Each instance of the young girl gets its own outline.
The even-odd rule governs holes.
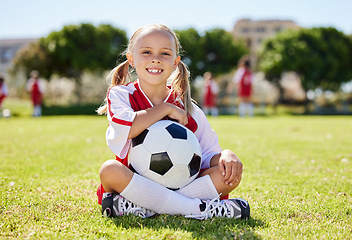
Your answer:
[[[2,104],[3,100],[7,97],[8,91],[8,89],[5,83],[5,81],[3,77],[1,75],[0,77],[0,115],[1,117]]]
[[[27,80],[26,89],[29,93],[30,92],[33,105],[33,117],[41,117],[42,113],[43,93],[44,95],[45,90],[45,86],[42,79],[39,78],[39,73],[36,69],[30,72],[31,78]]]
[[[204,83],[203,90],[203,102],[202,109],[203,111],[206,115],[210,114],[213,116],[218,116],[218,113],[217,102],[216,102],[219,91],[218,85],[210,72],[207,72],[203,74]]]
[[[191,101],[189,84],[188,80],[189,74],[187,67],[180,60],[179,52],[180,46],[177,38],[174,32],[164,25],[148,25],[137,30],[130,39],[126,52],[127,60],[111,71],[111,85],[104,105],[97,110],[101,114],[106,113],[109,123],[106,133],[107,144],[116,156],[117,160],[109,160],[103,163],[100,172],[101,185],[98,190],[98,199],[102,206],[102,215],[114,217],[131,213],[143,217],[148,217],[157,214],[181,215],[192,218],[203,219],[211,217],[248,218],[250,213],[248,202],[242,199],[219,200],[219,196],[224,197],[240,184],[243,165],[235,154],[229,150],[221,150],[216,133],[211,128],[203,112]],[[144,130],[161,119],[169,119],[179,122],[194,132],[200,143],[202,150],[202,171],[196,180],[175,192],[153,181],[141,176],[129,169],[127,157],[132,138],[136,137]],[[130,82],[129,67],[134,68],[138,77],[136,81]]]
[[[253,117],[254,113],[254,109],[251,97],[252,93],[253,77],[253,75],[250,69],[250,61],[246,57],[240,60],[240,62],[239,67],[234,76],[232,81],[229,85],[227,90],[229,94],[230,93],[231,93],[235,85],[237,85],[238,91],[238,95],[240,102],[238,108],[239,116],[241,117],[245,117],[247,111],[250,117]]]

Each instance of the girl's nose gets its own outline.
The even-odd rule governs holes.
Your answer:
[[[160,63],[161,61],[157,58],[152,58],[151,62],[152,60],[152,63]]]

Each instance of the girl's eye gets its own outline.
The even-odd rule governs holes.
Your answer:
[[[143,51],[142,54],[150,54],[150,51]]]
[[[164,55],[171,56],[169,55],[172,55],[166,52],[165,52],[161,54]]]

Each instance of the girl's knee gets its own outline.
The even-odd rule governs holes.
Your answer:
[[[100,172],[99,174],[101,179],[105,177],[110,177],[116,175],[120,170],[122,164],[116,160],[115,159],[111,159],[104,162],[101,167]]]
[[[106,160],[108,161],[104,162],[100,170],[100,179],[103,186],[106,191],[115,192],[121,192],[127,185],[132,178],[133,176],[133,172],[128,168],[120,162],[116,160]]]
[[[238,187],[241,181],[242,177],[241,175],[238,179],[236,179],[230,183],[230,187],[232,187],[232,190],[231,191]]]
[[[117,162],[116,160],[111,159],[106,161],[102,164],[100,171],[100,175],[105,173],[105,172],[109,171],[109,169],[113,168]]]

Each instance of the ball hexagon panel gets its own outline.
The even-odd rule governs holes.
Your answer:
[[[173,189],[177,189],[181,188],[186,185],[190,182],[190,178],[189,173],[187,166],[181,165],[183,166],[174,166],[161,178],[163,182],[162,185],[166,186],[168,188]]]
[[[192,158],[194,154],[194,152],[191,147],[187,142],[186,140],[174,139],[171,143],[167,151],[174,165],[181,165],[188,164],[189,162]]]
[[[150,156],[151,155],[149,151],[145,148],[143,144],[142,144],[133,148],[133,151],[130,151],[129,154],[129,164],[131,164],[134,169],[140,174],[143,175],[144,172],[149,171],[149,167],[150,163],[148,159]]]
[[[189,132],[192,134],[188,134],[187,141],[188,143],[194,151],[198,156],[202,156],[202,151],[198,140],[196,136],[189,130]]]
[[[152,130],[150,130],[145,139],[143,144],[147,150],[151,153],[157,153],[166,151],[166,150],[172,141],[173,139],[164,128],[156,128]]]

